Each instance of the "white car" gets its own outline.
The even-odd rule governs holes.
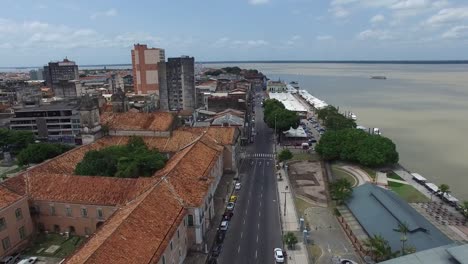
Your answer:
[[[280,248],[275,248],[274,251],[274,256],[276,263],[284,263],[284,259],[283,250]]]
[[[29,257],[28,259],[24,259],[17,263],[20,264],[30,264],[34,263],[39,259],[36,257]]]
[[[226,209],[227,207],[227,211],[228,210],[232,211],[234,209],[235,203],[231,202],[230,201],[227,205]]]
[[[222,221],[220,226],[220,230],[225,231],[227,231],[229,223],[228,221]]]
[[[239,182],[235,184],[235,190],[240,190],[241,188],[241,182],[240,184]]]

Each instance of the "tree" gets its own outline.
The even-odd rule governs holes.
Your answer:
[[[299,117],[296,112],[290,111],[286,109],[282,103],[277,100],[273,99],[269,99],[264,101],[264,120],[270,128],[276,128],[276,132],[278,133],[282,131],[288,130],[290,127],[297,128],[300,122]]]
[[[283,149],[279,154],[278,156],[279,160],[279,161],[283,161],[291,159],[293,156],[293,155],[289,149]]]
[[[332,199],[336,200],[338,204],[342,204],[352,196],[352,191],[353,191],[351,182],[347,179],[345,178],[341,178],[330,184],[330,192]]]
[[[23,165],[34,164],[40,163],[46,160],[57,156],[73,148],[68,145],[61,144],[43,143],[38,143],[36,144],[30,144],[25,148],[21,150],[17,156],[17,158],[19,165]]]
[[[35,137],[33,133],[29,131],[19,131],[3,129],[0,129],[0,148],[3,149],[7,148],[10,151],[15,154],[17,154],[24,148],[29,144],[34,143],[35,139]]]
[[[439,192],[443,195],[450,193],[450,187],[446,184],[441,184],[439,187]]]
[[[338,130],[350,128],[356,128],[356,124],[355,121],[349,118],[344,116],[338,112],[338,109],[333,106],[328,106],[324,108],[317,110],[317,114],[319,119],[324,123],[328,130]]]
[[[297,238],[293,232],[287,232],[284,236],[284,240],[289,249],[294,249],[295,245],[296,244],[298,243],[298,239]]]
[[[462,209],[462,213],[465,217],[466,218],[468,219],[468,201],[463,201]]]
[[[105,176],[126,178],[147,177],[152,176],[156,171],[164,167],[167,158],[155,149],[149,149],[141,137],[131,137],[128,143],[124,146],[112,146],[99,150],[93,150],[86,153],[82,161],[78,163],[75,169],[75,174],[79,175],[100,176]]]
[[[390,245],[389,246],[389,242],[380,235],[374,235],[365,240],[363,244],[370,253],[374,259],[374,260],[378,262],[387,260],[395,257],[400,253],[398,252],[393,252]]]
[[[405,244],[407,240],[407,234],[409,231],[408,224],[405,222],[398,224],[398,228],[394,231],[396,231],[402,234],[400,240],[402,243],[401,254],[404,255],[406,254],[406,251]]]

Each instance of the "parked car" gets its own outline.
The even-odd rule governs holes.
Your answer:
[[[225,231],[219,231],[217,232],[216,241],[218,243],[222,243],[224,241],[225,235]]]
[[[340,259],[340,264],[357,264],[357,262],[347,259]]]
[[[20,256],[19,257],[19,253],[17,253],[15,254],[10,256],[6,256],[0,260],[0,264],[13,264],[17,262]]]
[[[232,211],[234,209],[235,205],[235,203],[231,202],[230,201],[227,205],[226,209],[227,207],[227,211],[228,210]]]
[[[241,188],[241,182],[240,184],[239,182],[235,184],[235,190],[240,190]]]
[[[36,257],[29,257],[29,258],[21,260],[21,261],[17,263],[19,264],[32,264],[36,262],[38,258]]]
[[[274,251],[274,256],[276,263],[284,263],[284,259],[283,250],[280,248],[275,248]]]
[[[218,257],[220,255],[222,248],[222,244],[217,244],[213,247],[212,252],[213,253],[211,253],[213,257]]]
[[[226,231],[228,230],[229,222],[227,221],[222,221],[220,226],[220,230],[222,231]]]
[[[232,219],[233,213],[234,212],[226,212],[223,214],[223,218],[221,219],[225,220],[230,221],[231,217]]]
[[[235,203],[237,200],[237,196],[236,195],[232,195],[231,197],[230,195],[230,199],[229,202]]]

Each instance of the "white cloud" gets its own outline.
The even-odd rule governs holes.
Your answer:
[[[339,18],[343,18],[347,17],[350,13],[348,10],[341,6],[335,6],[328,11],[332,13],[334,17]]]
[[[212,46],[213,46],[217,48],[255,48],[268,45],[270,44],[267,41],[263,40],[233,40],[229,38],[225,37],[222,37],[215,41]]]
[[[391,9],[409,9],[424,8],[428,6],[430,4],[428,0],[401,0],[390,6]]]
[[[453,27],[444,33],[442,34],[442,38],[451,39],[455,39],[464,38],[468,37],[468,26],[457,26]]]
[[[270,2],[270,0],[249,0],[249,2],[248,0],[249,4],[254,5],[259,5],[266,4]]]
[[[440,10],[439,12],[428,19],[426,21],[424,24],[431,26],[438,26],[443,24],[459,22],[463,21],[468,20],[468,7],[461,7],[457,8],[448,8]]]
[[[293,36],[288,40],[284,43],[287,45],[291,46],[297,44],[297,42],[301,40],[303,38],[299,35],[295,35]]]
[[[316,40],[320,41],[324,41],[333,39],[333,36],[327,35],[320,35],[316,37]]]
[[[382,22],[386,19],[385,18],[382,14],[378,14],[374,16],[373,16],[370,21],[370,22],[375,24],[378,23]]]
[[[388,40],[393,38],[393,36],[388,31],[384,30],[377,30],[369,29],[361,32],[357,35],[357,39],[364,40],[372,39],[381,40]]]
[[[117,10],[114,8],[112,8],[106,11],[93,13],[90,17],[92,19],[96,19],[100,17],[113,17],[117,15]]]

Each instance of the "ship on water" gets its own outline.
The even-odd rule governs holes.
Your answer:
[[[386,79],[388,78],[385,76],[371,76],[370,79],[387,80]]]

